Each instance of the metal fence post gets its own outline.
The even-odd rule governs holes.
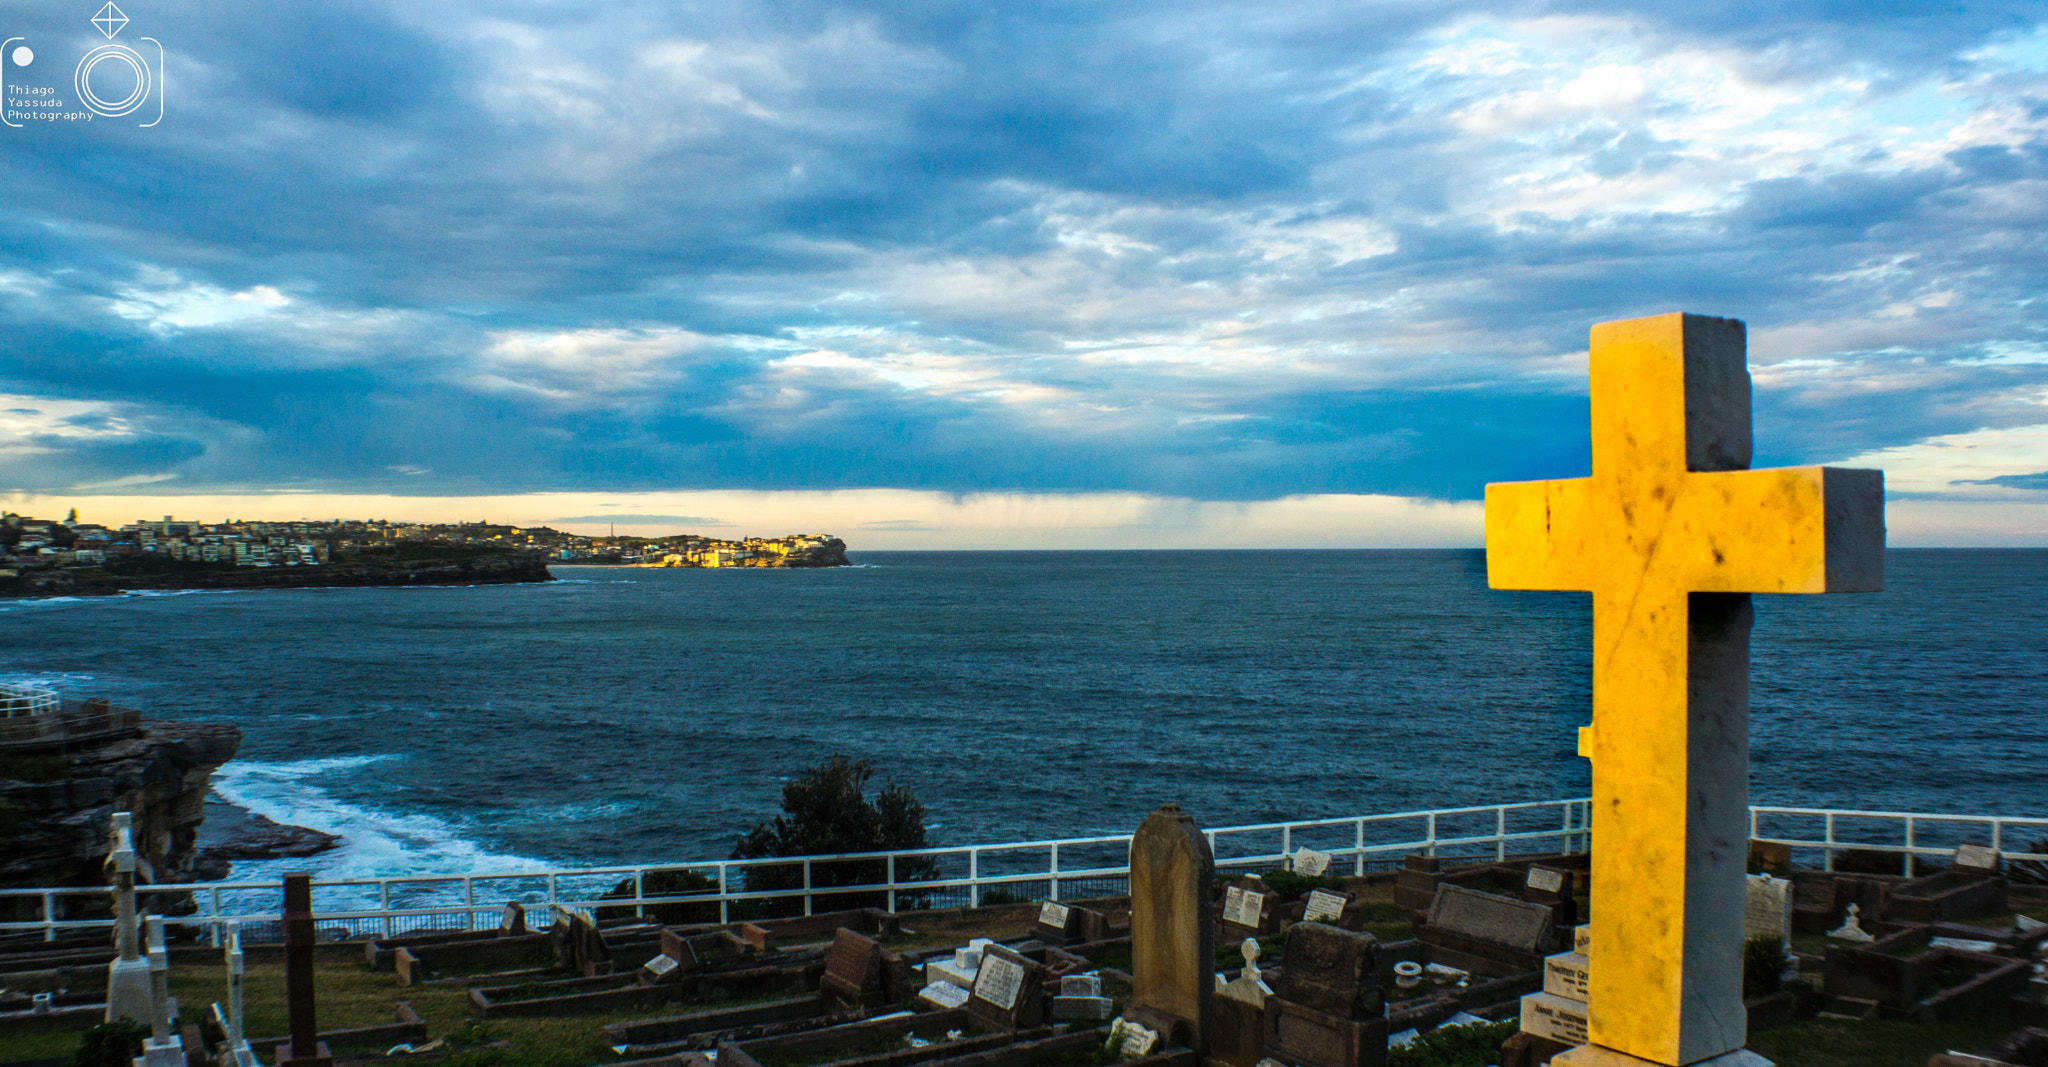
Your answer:
[[[1435,811],[1427,813],[1427,823],[1425,849],[1425,855],[1434,857],[1435,853],[1435,847],[1437,839],[1437,821]]]
[[[809,916],[813,914],[812,876],[812,866],[810,858],[804,858],[803,866],[804,915]]]
[[[969,908],[980,908],[980,888],[978,864],[979,856],[979,848],[969,849],[970,868],[969,873]]]
[[[1831,810],[1825,815],[1824,844],[1825,849],[1823,870],[1829,872],[1834,871],[1835,851],[1835,817]]]
[[[1913,876],[1914,868],[1916,837],[1915,819],[1909,814],[1905,819],[1904,834],[1904,842],[1906,849],[1903,859],[1902,871],[1903,875],[1909,878]]]
[[[1049,862],[1048,899],[1055,901],[1059,900],[1059,847],[1058,842],[1052,842],[1050,846]]]
[[[896,856],[893,852],[888,855],[886,868],[888,889],[887,902],[887,910],[891,913],[895,913],[897,909],[896,894]]]
[[[387,938],[393,936],[392,919],[389,913],[391,907],[390,884],[388,880],[380,879],[380,909],[386,913],[382,918],[381,924],[383,936]]]
[[[1291,835],[1292,825],[1282,826],[1282,836],[1281,853],[1283,857],[1290,857],[1293,851]],[[1287,866],[1283,859],[1283,867]]]
[[[475,930],[475,899],[473,878],[465,876],[463,880],[465,907],[465,921],[464,930]]]
[[[718,876],[718,886],[720,897],[720,923],[730,923],[730,916],[729,912],[730,902],[728,898],[728,869],[726,864],[720,863],[717,868]]]
[[[1506,830],[1505,807],[1496,807],[1496,828],[1495,837],[1497,862],[1506,860]]]
[[[1365,873],[1365,865],[1364,818],[1359,818],[1354,821],[1354,846],[1357,850],[1354,876],[1362,877]]]
[[[56,906],[54,893],[46,892],[42,896],[42,908],[44,923],[44,937],[46,942],[52,942],[56,940]]]

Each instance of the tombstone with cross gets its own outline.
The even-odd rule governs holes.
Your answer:
[[[1748,757],[1747,688],[1750,594],[1876,591],[1882,587],[1882,472],[1815,467],[1751,470],[1750,398],[1744,325],[1735,320],[1673,314],[1595,325],[1590,343],[1592,475],[1580,479],[1488,485],[1485,517],[1489,583],[1494,588],[1591,592],[1593,605],[1593,723],[1580,732],[1579,750],[1593,766],[1593,926],[1604,951],[1592,963],[1589,1044],[1557,1057],[1559,1067],[1765,1063],[1748,1051],[1741,994]]]
[[[152,1009],[152,990],[149,963],[141,953],[141,936],[135,889],[138,858],[133,842],[132,813],[116,811],[110,818],[108,869],[113,877],[116,957],[109,965],[106,1021],[113,1022],[124,1018],[139,1024],[149,1025]]]

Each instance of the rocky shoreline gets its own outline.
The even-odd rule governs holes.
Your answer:
[[[554,580],[545,557],[531,553],[481,555],[467,558],[412,560],[354,560],[317,566],[241,568],[150,574],[121,574],[97,570],[48,568],[23,572],[18,579],[0,582],[0,597],[38,597],[116,595],[137,591],[501,584],[546,582]]]
[[[345,842],[343,837],[307,827],[281,824],[213,794],[206,798],[203,821],[198,828],[194,880],[209,881],[227,878],[232,862],[308,857],[339,847]]]

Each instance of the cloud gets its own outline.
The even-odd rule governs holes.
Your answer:
[[[2048,371],[2038,300],[2048,277],[2037,221],[2048,206],[2048,39],[2035,6],[2002,2],[1938,14],[1908,6],[1565,3],[1250,7],[1228,2],[1046,10],[758,2],[697,11],[629,1],[578,9],[303,5],[281,14],[246,3],[166,4],[135,27],[166,40],[175,122],[109,140],[101,128],[18,131],[0,161],[0,391],[0,485],[43,492],[147,477],[182,490],[432,494],[857,489],[1242,501],[1389,495],[1470,502],[1488,480],[1576,475],[1586,470],[1584,350],[1591,322],[1682,308],[1750,321],[1760,461],[1794,463],[1862,456],[1900,465],[1899,491],[1959,498],[2024,491],[2043,464],[1941,472],[1942,443],[2040,425]],[[69,13],[22,13],[49,56],[90,34]]]

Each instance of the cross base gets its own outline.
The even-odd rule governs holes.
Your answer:
[[[118,959],[110,962],[106,1022],[114,1022],[125,1018],[141,1025],[149,1025],[153,1014],[153,990],[148,961],[142,958]]]
[[[1553,1067],[1673,1067],[1596,1045],[1588,1044],[1560,1053],[1550,1061]],[[1771,1061],[1747,1049],[1735,1049],[1683,1067],[1774,1067]]]
[[[181,1040],[175,1036],[164,1040],[146,1039],[144,1046],[144,1056],[133,1058],[133,1063],[138,1067],[186,1067],[187,1060],[186,1053]]]

